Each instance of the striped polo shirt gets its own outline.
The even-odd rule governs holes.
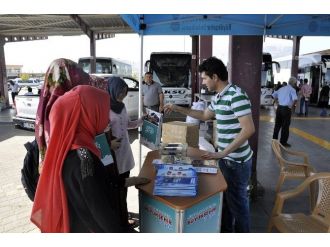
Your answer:
[[[246,93],[242,89],[237,86],[230,84],[228,84],[221,92],[215,95],[211,103],[208,107],[208,109],[215,113],[217,122],[217,145],[219,150],[222,151],[234,140],[241,130],[240,124],[238,118],[246,115],[251,114],[251,104]],[[241,163],[248,161],[252,157],[253,153],[249,145],[247,139],[240,147],[231,153],[227,155],[224,159],[226,159]]]

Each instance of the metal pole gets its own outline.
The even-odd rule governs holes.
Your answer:
[[[291,76],[293,76],[297,78],[298,73],[299,55],[300,45],[300,41],[302,37],[303,36],[296,36],[294,37],[293,38],[292,58],[291,71]]]
[[[90,72],[92,73],[96,73],[96,41],[95,37],[94,32],[91,32],[90,41],[90,52],[91,60],[90,67],[91,65],[90,69],[91,68]]]
[[[142,96],[142,91],[143,65],[143,30],[141,30],[140,39],[140,64],[139,83],[139,119],[141,118],[142,114],[143,107]],[[139,127],[138,135],[139,143],[139,171],[141,170],[142,164],[142,152],[141,137],[141,133],[142,129],[143,128]]]
[[[6,68],[5,55],[4,44],[5,46],[5,41],[4,37],[0,35],[0,96],[4,97],[5,98],[5,102],[2,103],[4,103],[6,108],[9,106],[9,100],[7,82],[7,75]],[[1,112],[1,108],[0,106],[0,110]]]

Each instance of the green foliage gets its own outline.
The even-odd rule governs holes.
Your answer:
[[[20,78],[24,81],[29,79],[30,77],[31,76],[27,73],[22,73],[20,76]]]

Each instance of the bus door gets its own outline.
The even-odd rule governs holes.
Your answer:
[[[321,71],[320,66],[311,66],[309,72],[306,73],[310,75],[304,78],[310,79],[309,80],[310,84],[312,88],[312,93],[310,99],[310,103],[313,104],[317,104],[318,100],[319,89],[320,85],[321,75]]]

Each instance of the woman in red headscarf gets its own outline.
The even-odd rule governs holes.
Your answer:
[[[37,141],[41,158],[41,162],[44,158],[49,140],[50,123],[49,125],[49,114],[52,107],[55,101],[66,92],[70,90],[74,87],[78,85],[90,85],[107,91],[107,83],[104,79],[92,76],[82,70],[78,65],[78,64],[68,59],[61,58],[53,61],[50,65],[46,73],[45,78],[44,84],[40,95],[40,99],[37,111],[36,120],[35,134]]]
[[[108,93],[91,86],[84,85],[76,87],[57,99],[52,108],[49,115],[50,129],[50,137],[44,161],[44,166],[38,184],[31,216],[31,221],[39,227],[42,232],[126,232],[127,219],[121,219],[119,188],[124,185],[125,180],[116,180],[110,176],[100,160],[100,153],[95,144],[95,136],[103,132],[109,122],[110,99]]]

